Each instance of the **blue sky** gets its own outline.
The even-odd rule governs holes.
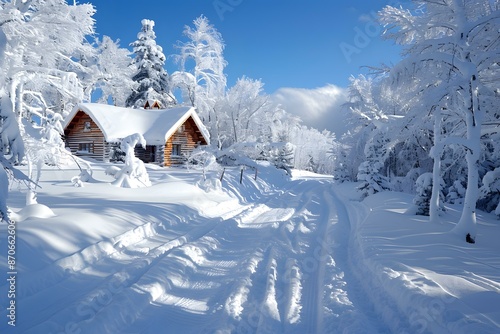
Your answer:
[[[179,40],[185,40],[183,33],[184,25],[192,25],[192,21],[201,14],[205,15],[222,35],[226,45],[225,57],[228,62],[227,73],[229,86],[241,75],[264,81],[267,93],[271,93],[282,87],[315,88],[330,84],[347,87],[349,75],[356,75],[364,70],[359,68],[368,65],[378,65],[382,62],[395,62],[399,57],[398,50],[391,41],[384,41],[376,35],[382,30],[374,21],[371,15],[392,1],[368,0],[334,1],[328,0],[164,0],[135,1],[89,0],[96,8],[96,29],[99,35],[107,35],[115,40],[119,38],[122,48],[134,41],[141,27],[140,21],[145,18],[154,20],[158,44],[162,46],[167,56],[177,52],[172,46]],[[176,70],[176,65],[169,60],[166,67],[169,72]]]
[[[192,20],[204,14],[221,34],[226,44],[224,56],[228,64],[226,70],[229,88],[241,76],[262,80],[266,93],[278,96],[279,102],[287,105],[287,110],[300,116],[307,125],[339,132],[343,129],[336,129],[342,122],[330,116],[342,101],[341,94],[348,85],[350,76],[367,72],[362,66],[377,66],[383,63],[396,63],[399,58],[399,48],[391,41],[386,41],[379,37],[383,28],[375,22],[374,14],[388,4],[397,5],[402,3],[395,0],[354,0],[344,1],[322,0],[150,0],[146,1],[128,0],[87,0],[96,7],[96,30],[99,35],[107,35],[115,40],[120,39],[120,46],[130,48],[129,44],[134,41],[141,28],[141,19],[154,19],[157,44],[162,46],[166,57],[177,52],[173,45],[178,41],[185,41],[183,34],[185,25],[192,25]],[[169,74],[178,69],[170,58],[165,66]],[[405,4],[409,0],[401,0]]]

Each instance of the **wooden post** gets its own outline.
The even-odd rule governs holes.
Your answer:
[[[224,168],[222,173],[220,177],[220,181],[222,182],[224,176],[225,170],[225,168]]]
[[[258,170],[256,166],[255,170],[255,174],[254,179],[256,182],[258,174]]]
[[[243,176],[244,166],[241,166],[240,179],[240,184],[242,184],[242,180]]]

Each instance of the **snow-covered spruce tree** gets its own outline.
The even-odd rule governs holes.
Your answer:
[[[362,197],[365,197],[391,188],[387,178],[382,171],[387,154],[387,146],[388,141],[383,133],[377,133],[367,144],[365,148],[365,160],[358,168],[357,180],[360,182],[358,189],[361,193]]]
[[[348,168],[349,164],[347,160],[347,151],[349,147],[339,144],[337,151],[335,154],[335,167],[333,173],[333,177],[335,181],[341,183],[353,180]]]
[[[189,98],[189,102],[196,107],[201,117],[206,123],[214,142],[221,148],[221,141],[219,137],[220,127],[218,104],[224,97],[227,81],[224,71],[227,64],[223,56],[224,47],[224,43],[221,35],[209,21],[205,16],[201,16],[193,21],[194,27],[185,26],[184,35],[188,38],[187,42],[179,43],[177,47],[180,53],[176,56],[176,60],[180,66],[180,71],[173,73],[173,86],[181,88],[184,96]],[[190,60],[194,63],[193,67],[188,67]]]
[[[417,206],[416,214],[419,215],[429,216],[430,212],[430,204],[432,195],[433,187],[432,183],[433,181],[433,174],[428,172],[421,175],[417,178],[416,183],[416,194],[412,202]],[[441,198],[439,212],[444,211],[443,201],[444,203],[444,195],[442,191],[439,192]],[[443,183],[441,183],[441,191],[442,189]]]
[[[284,169],[290,176],[291,174],[291,170],[294,166],[294,154],[295,146],[290,143],[283,143],[280,145],[276,145],[273,151],[272,162],[276,167],[280,169]]]
[[[350,164],[346,167],[350,172],[352,178],[355,179],[360,167],[361,169],[361,175],[365,175],[365,172],[374,172],[373,166],[360,166],[366,161],[375,159],[374,155],[369,160],[366,156],[366,151],[372,138],[386,127],[389,119],[385,112],[380,100],[381,95],[380,90],[381,78],[372,79],[361,75],[355,78],[351,76],[348,91],[348,101],[342,105],[343,110],[350,115],[348,121],[350,124],[350,129],[341,139],[342,144],[350,148],[345,161]],[[377,170],[382,169],[380,165]],[[385,158],[380,157],[384,162]],[[384,150],[383,155],[387,152]]]
[[[163,52],[162,47],[156,44],[156,35],[153,29],[156,22],[147,19],[143,19],[141,32],[138,33],[136,42],[131,43],[135,56],[131,64],[137,69],[132,79],[137,85],[129,96],[126,101],[126,107],[143,108],[147,100],[157,100],[160,104],[162,108],[166,108],[177,103],[171,91],[170,83],[170,79],[164,67],[166,58]]]
[[[389,139],[386,135],[386,129],[390,118],[385,114],[383,105],[380,99],[380,79],[375,83],[373,79],[362,76],[355,78],[351,78],[351,83],[349,87],[349,97],[347,102],[343,106],[351,115],[351,123],[354,125],[350,132],[343,136],[342,140],[343,144],[351,148],[349,159],[353,165],[351,168],[357,172],[356,179],[361,182],[359,189],[363,197],[376,193],[390,188],[388,179],[384,174],[384,167],[388,154],[388,149]]]
[[[405,52],[406,56],[395,68],[395,75],[401,78],[405,77],[414,82],[413,77],[418,76],[418,90],[421,100],[430,103],[421,113],[429,113],[444,109],[457,111],[465,127],[465,136],[448,137],[434,143],[434,158],[439,160],[442,146],[452,142],[462,144],[466,149],[467,173],[467,188],[461,218],[454,229],[459,235],[476,237],[476,207],[478,196],[478,169],[481,147],[480,142],[482,125],[487,115],[486,104],[492,105],[490,100],[495,97],[491,85],[485,78],[491,78],[491,72],[498,72],[497,60],[500,55],[497,38],[492,38],[492,32],[498,32],[500,27],[500,9],[496,1],[482,0],[443,0],[439,1],[421,0],[413,0],[419,10],[415,16],[408,10],[388,6],[381,13],[382,22],[386,25],[388,36],[400,43],[408,45]],[[434,122],[441,122],[441,115],[434,115]],[[435,188],[438,181],[434,180]]]

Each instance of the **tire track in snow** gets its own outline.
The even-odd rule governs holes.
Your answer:
[[[309,239],[310,250],[306,254],[308,255],[303,259],[301,271],[305,273],[304,278],[303,309],[303,315],[302,322],[305,327],[305,332],[312,333],[320,333],[323,331],[324,305],[324,287],[327,248],[329,244],[328,233],[331,217],[328,207],[324,206],[325,200],[324,201],[325,193],[322,189],[319,199],[315,201],[311,200],[311,203],[318,207],[315,211],[311,211],[311,206],[307,207],[310,211],[315,213],[317,217],[316,220],[317,224],[315,232],[310,234]]]
[[[333,232],[333,242],[337,244],[336,250],[334,258],[338,269],[340,266],[346,283],[344,289],[352,305],[341,317],[342,326],[350,331],[363,331],[373,333],[383,333],[394,332],[387,325],[382,323],[381,320],[386,321],[385,317],[389,315],[399,318],[393,307],[389,307],[391,301],[386,296],[381,295],[379,291],[373,291],[371,287],[367,286],[367,281],[372,279],[368,276],[362,276],[364,272],[363,264],[356,260],[358,254],[354,254],[358,247],[355,243],[358,236],[353,232],[350,217],[343,203],[339,198],[334,189],[329,190],[330,196],[326,198],[330,206],[336,209],[338,222],[334,227]],[[360,207],[360,210],[355,210],[356,220],[363,216],[364,207]],[[381,316],[375,308],[380,307],[389,310]],[[401,327],[395,332],[406,332]],[[372,300],[373,296],[377,296],[378,300]]]
[[[311,322],[322,323],[317,318],[323,317],[317,313],[322,311],[318,304],[318,294],[322,294],[323,290],[318,288],[318,282],[320,275],[315,277],[309,285],[314,291],[308,295],[304,287],[311,272],[303,276],[303,272],[310,269],[304,270],[301,266],[311,260],[315,261],[311,251],[306,251],[302,248],[309,247],[321,233],[317,232],[306,236],[302,228],[307,215],[316,222],[310,222],[317,231],[318,222],[322,214],[317,214],[318,206],[320,211],[322,202],[313,189],[317,188],[318,184],[305,181],[293,182],[289,190],[285,191],[279,200],[272,198],[265,204],[270,207],[275,207],[287,203],[291,207],[295,208],[293,214],[280,222],[279,231],[269,241],[270,246],[261,263],[260,270],[252,277],[253,287],[249,297],[250,302],[245,305],[244,313],[242,319],[248,331],[257,333],[300,332]],[[272,210],[253,217],[258,222],[266,221],[263,217],[272,218]],[[304,297],[316,306],[307,308],[303,305]],[[304,317],[304,309],[311,310],[312,318]],[[313,332],[319,326],[313,326]],[[309,191],[300,192],[305,189]]]
[[[155,235],[153,240],[150,236],[138,239],[131,243],[125,241],[118,243],[117,251],[110,253],[98,258],[95,262],[90,261],[79,267],[77,272],[82,274],[86,270],[90,270],[101,264],[112,273],[102,280],[94,280],[94,284],[87,285],[87,290],[83,292],[76,287],[86,284],[78,279],[74,280],[74,275],[65,277],[62,281],[58,281],[52,286],[44,287],[42,291],[47,291],[50,295],[50,290],[62,285],[65,290],[76,292],[72,296],[66,295],[58,313],[49,318],[42,312],[30,312],[37,315],[38,321],[34,320],[30,323],[40,323],[33,330],[37,333],[45,324],[51,327],[57,323],[67,323],[69,319],[73,318],[75,323],[87,318],[92,318],[111,303],[114,297],[132,286],[160,261],[174,250],[179,248],[192,241],[201,238],[215,228],[221,221],[214,220],[204,223],[183,235],[167,241],[161,240],[161,236]],[[139,247],[139,249],[149,249],[146,253],[139,251],[136,245],[144,246],[145,243],[152,247]],[[73,280],[70,284],[76,288],[65,287],[64,282]],[[53,305],[49,309],[54,313]],[[113,268],[121,268],[115,272]],[[25,302],[31,302],[28,297]],[[70,307],[63,307],[69,303]],[[75,319],[75,314],[80,320]]]
[[[129,311],[127,323],[123,322],[115,324],[110,328],[114,331],[124,330],[128,326],[134,326],[135,321],[141,318],[141,314],[148,315],[152,305],[171,305],[163,316],[178,324],[187,324],[204,328],[208,327],[205,319],[201,315],[197,321],[193,321],[193,312],[199,312],[205,314],[210,311],[209,307],[221,307],[220,301],[209,305],[207,300],[199,300],[198,304],[203,304],[203,309],[194,310],[187,307],[182,308],[182,301],[187,301],[187,296],[195,283],[192,277],[200,274],[200,266],[213,251],[205,255],[205,259],[195,265],[185,258],[183,249],[189,247],[199,247],[204,241],[203,239],[210,238],[213,244],[213,239],[227,239],[219,243],[231,244],[226,249],[229,254],[234,252],[233,247],[239,248],[240,244],[229,240],[235,232],[239,234],[246,233],[246,240],[251,241],[254,234],[251,229],[241,229],[238,223],[249,213],[245,211],[227,221],[222,222],[201,238],[195,239],[175,250],[149,271],[135,284],[122,293],[120,298],[124,300],[135,299],[133,306],[123,309],[118,313],[125,314]],[[109,329],[109,320],[104,315],[95,326],[89,327],[95,330]],[[243,252],[238,250],[236,255],[240,257],[252,249],[255,244],[250,242]],[[226,256],[221,262],[211,262],[212,270],[220,264],[224,265],[228,260]],[[239,297],[244,298],[244,296],[236,296],[234,305],[236,310]],[[142,297],[138,301],[137,291],[141,292]],[[260,235],[255,235],[255,241],[261,240]],[[190,306],[197,301],[192,300],[187,302]],[[259,255],[254,253],[257,263]],[[121,307],[118,301],[114,307]],[[108,309],[114,308],[111,304]],[[141,328],[139,323],[136,328]],[[201,296],[193,296],[197,299]],[[217,311],[212,308],[212,312]],[[251,267],[252,261],[249,261]]]

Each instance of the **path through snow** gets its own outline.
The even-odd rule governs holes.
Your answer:
[[[341,203],[334,194],[331,183],[326,179],[299,179],[286,183],[283,189],[269,189],[263,193],[249,191],[247,196],[240,194],[240,205],[220,206],[219,218],[207,217],[197,210],[186,208],[181,213],[167,210],[162,216],[163,223],[146,223],[110,240],[104,240],[63,258],[24,279],[18,302],[20,315],[16,329],[20,333],[118,333],[313,333],[350,331],[376,333],[386,330],[364,299],[361,288],[349,271],[347,252],[350,230],[347,214],[342,214],[340,220],[336,209]],[[234,182],[227,186],[237,187]]]

